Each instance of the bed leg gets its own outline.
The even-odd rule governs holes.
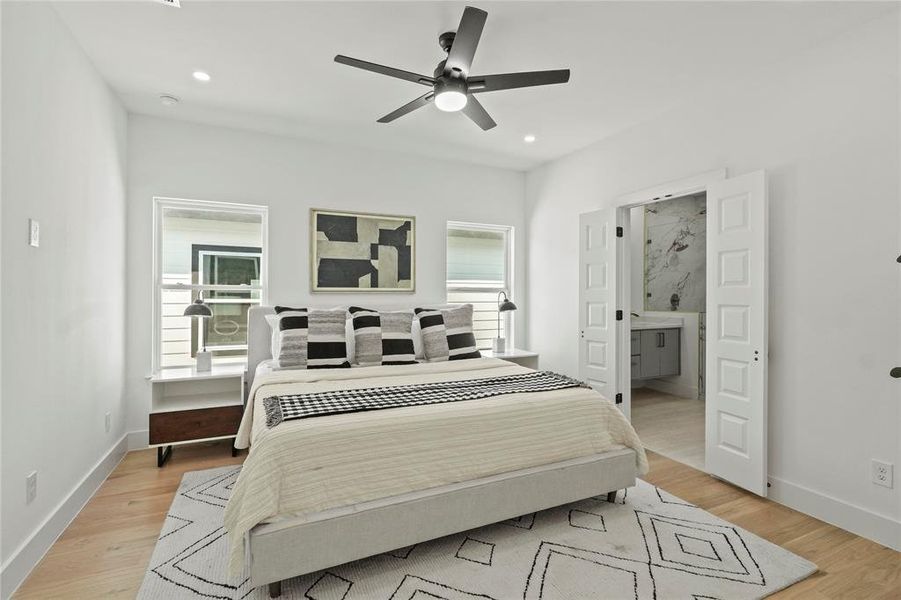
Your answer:
[[[276,598],[280,597],[282,592],[281,587],[281,581],[277,581],[269,584],[269,598]]]
[[[617,491],[615,490],[607,493],[607,502],[610,503],[615,503],[617,495]]]

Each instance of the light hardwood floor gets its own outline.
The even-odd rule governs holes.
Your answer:
[[[167,511],[184,472],[243,462],[243,455],[232,459],[227,443],[179,447],[168,465],[161,469],[155,467],[155,450],[130,452],[48,553],[16,595],[15,599],[132,599],[137,593]],[[901,554],[792,510],[742,491],[683,464],[649,452],[651,471],[644,479],[680,497],[816,563],[821,571],[773,597],[782,599],[805,598],[835,598],[898,599],[901,588]]]
[[[705,403],[701,400],[683,398],[644,387],[632,389],[632,423],[645,447],[665,456],[701,470],[704,470],[705,454]]]

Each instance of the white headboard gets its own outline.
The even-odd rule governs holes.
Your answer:
[[[252,306],[248,312],[248,329],[247,334],[248,344],[247,367],[247,385],[249,390],[252,385],[256,369],[260,362],[271,359],[271,333],[269,325],[265,320],[265,316],[276,312],[272,306]]]

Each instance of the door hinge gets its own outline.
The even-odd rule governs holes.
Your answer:
[[[615,320],[618,321],[622,321],[623,319],[623,311],[621,310],[616,310],[615,316]]]
[[[621,238],[624,236],[624,232],[623,227],[617,225],[616,230],[616,237]]]
[[[620,404],[623,402],[622,393],[617,393],[615,396],[615,404]]]

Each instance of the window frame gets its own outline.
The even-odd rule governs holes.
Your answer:
[[[193,292],[220,291],[258,291],[260,296],[260,305],[266,305],[268,296],[268,206],[242,203],[197,200],[154,196],[153,201],[153,227],[151,285],[152,301],[152,372],[156,373],[165,368],[184,368],[182,367],[161,367],[161,338],[162,298],[163,290],[189,290]],[[194,210],[259,215],[261,231],[260,284],[256,286],[236,285],[211,285],[176,283],[166,284],[162,282],[163,248],[163,226],[162,217],[166,209]],[[233,360],[224,359],[219,362],[233,362],[237,363],[246,361],[246,356],[235,356]]]
[[[445,252],[447,248],[447,241],[450,230],[454,229],[490,231],[503,233],[505,238],[505,258],[504,262],[505,278],[503,288],[494,287],[493,282],[475,282],[454,282],[454,286],[449,284],[447,268],[447,255],[445,255],[445,297],[451,292],[481,292],[494,291],[495,297],[502,291],[513,301],[515,262],[515,227],[511,225],[491,224],[449,220],[446,225],[445,238]],[[506,348],[511,349],[515,347],[515,315],[501,316],[505,329]]]
[[[255,247],[249,247],[213,245],[192,244],[192,270],[195,270],[195,251],[197,256],[196,265],[196,271],[199,275],[199,280],[204,281],[204,257],[243,257],[258,258],[261,278],[263,249]],[[246,349],[247,344],[231,344],[211,346],[206,338],[206,328],[196,327],[197,349],[207,347],[214,352],[226,352]],[[253,293],[257,289],[249,288],[250,296],[246,298],[205,298],[204,302],[211,306],[217,304],[233,304],[262,305],[262,298],[254,298]],[[192,323],[192,332],[194,328]]]

